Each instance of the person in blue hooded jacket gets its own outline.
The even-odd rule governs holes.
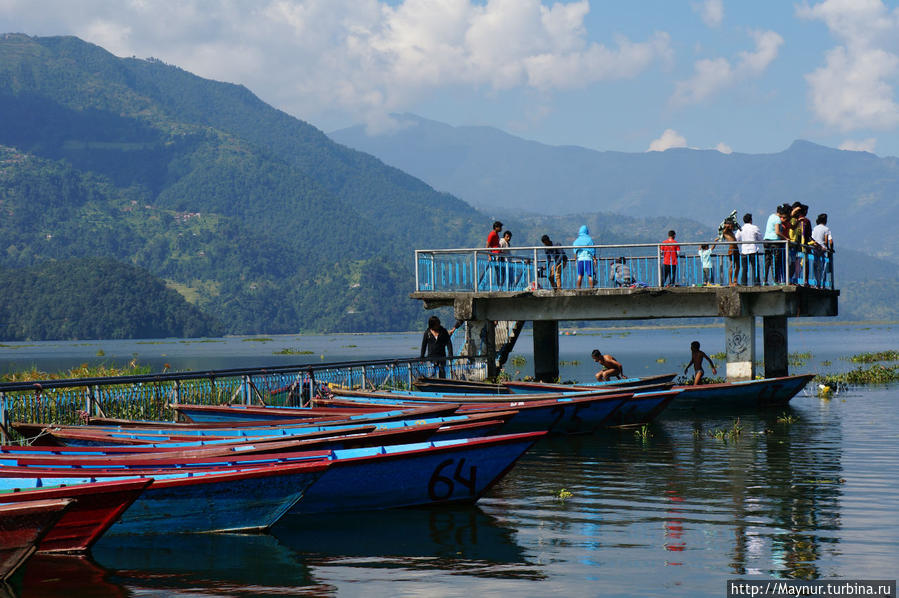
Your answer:
[[[577,273],[576,288],[581,288],[583,278],[586,274],[591,289],[595,286],[594,279],[594,274],[596,271],[597,259],[596,250],[591,246],[596,244],[590,235],[587,225],[580,226],[577,238],[573,241],[572,246],[579,247],[573,251],[577,262]]]

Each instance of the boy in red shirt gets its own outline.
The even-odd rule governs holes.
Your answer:
[[[663,260],[663,274],[661,286],[676,286],[676,273],[680,248],[675,239],[676,234],[673,229],[668,232],[668,238],[662,244],[661,249]]]

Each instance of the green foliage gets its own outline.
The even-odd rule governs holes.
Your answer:
[[[899,351],[893,350],[888,350],[886,351],[861,353],[847,357],[847,360],[857,363],[874,363],[882,361],[899,361]]]
[[[881,364],[876,364],[869,367],[859,367],[844,373],[832,374],[819,374],[814,378],[814,382],[833,388],[840,388],[846,385],[883,384],[899,381],[899,364],[890,366],[885,366]]]
[[[45,263],[26,269],[0,269],[0,338],[26,340],[100,338],[138,338],[212,336],[222,333],[221,325],[189,304],[181,296],[141,269],[101,257]]]

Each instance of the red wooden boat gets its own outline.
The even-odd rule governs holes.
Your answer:
[[[151,478],[34,489],[8,491],[0,493],[0,503],[26,503],[36,500],[49,500],[72,499],[76,502],[67,510],[56,524],[43,538],[37,546],[39,552],[75,553],[87,551],[151,483]]]
[[[74,501],[70,499],[57,499],[55,500],[39,500],[10,504],[0,504],[0,580],[5,580],[36,551],[38,544],[71,506]]]

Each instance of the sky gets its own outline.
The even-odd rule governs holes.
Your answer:
[[[407,112],[452,125],[488,125],[542,143],[635,153],[684,147],[756,154],[781,152],[799,138],[831,147],[899,157],[899,7],[883,0],[628,0],[237,0],[0,0],[0,32],[78,36],[119,56],[154,57],[204,77],[245,85],[264,101],[327,132],[363,122],[374,133],[400,126],[390,115]]]

